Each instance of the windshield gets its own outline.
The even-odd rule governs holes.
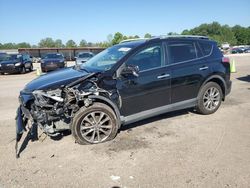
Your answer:
[[[0,54],[0,61],[6,60],[5,59],[7,55],[8,54]]]
[[[51,58],[55,59],[59,58],[63,58],[64,57],[60,54],[46,54],[44,57],[44,59],[53,59]]]
[[[92,55],[88,53],[82,53],[77,56],[80,58],[87,58],[92,57]]]
[[[16,60],[21,58],[21,55],[13,54],[14,55],[9,55],[5,54],[7,55],[0,55],[0,61],[7,61]]]
[[[101,52],[89,60],[85,63],[81,65],[81,69],[89,68],[93,68],[98,70],[103,71],[111,69],[113,65],[117,62],[128,53],[131,49],[131,47],[124,46],[118,45],[119,46],[114,46],[107,49]]]

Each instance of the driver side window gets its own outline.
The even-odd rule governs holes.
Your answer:
[[[160,44],[155,44],[157,45],[152,45],[147,47],[143,49],[138,52],[133,56],[126,62],[126,65],[131,65],[138,66],[140,72],[155,68],[160,67],[163,65],[163,54],[162,45]]]

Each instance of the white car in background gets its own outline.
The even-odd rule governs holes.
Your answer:
[[[79,52],[81,53],[77,53],[79,54],[75,57],[76,63],[77,64],[79,65],[84,63],[93,57],[95,54],[91,52]]]

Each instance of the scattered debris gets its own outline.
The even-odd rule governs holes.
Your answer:
[[[39,171],[40,170],[35,170],[37,171],[33,172],[33,174],[37,174]]]
[[[120,178],[120,176],[116,176],[112,175],[110,176],[111,180],[116,181],[118,181]]]

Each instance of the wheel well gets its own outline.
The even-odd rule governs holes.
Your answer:
[[[93,102],[97,102],[102,103],[108,106],[112,109],[116,116],[119,123],[118,127],[120,128],[121,124],[120,113],[119,111],[114,105],[110,104],[111,103],[107,101],[100,98],[93,98]]]
[[[102,103],[110,107],[114,112],[115,114],[116,112],[113,106],[111,105],[107,102],[103,100],[99,99],[94,99],[94,102],[97,102]]]
[[[224,101],[225,97],[225,86],[222,80],[218,78],[212,78],[210,79],[205,82],[205,84],[209,82],[214,82],[218,84],[221,88],[222,90],[223,96],[222,100]]]

